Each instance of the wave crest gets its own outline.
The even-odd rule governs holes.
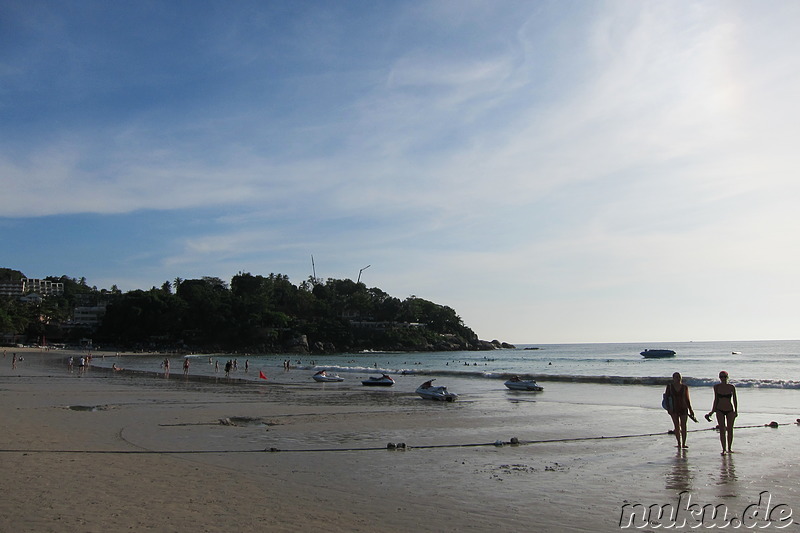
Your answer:
[[[297,367],[308,370],[324,370],[340,373],[377,373],[428,376],[442,376],[472,379],[489,379],[506,380],[514,376],[518,376],[523,379],[531,379],[542,382],[593,383],[597,384],[642,385],[646,386],[665,385],[671,381],[671,377],[659,376],[619,376],[597,375],[553,374],[525,374],[509,372],[496,372],[456,370],[438,370],[410,368],[394,369],[390,368],[361,366],[363,367],[319,365],[315,366]],[[729,382],[739,388],[800,389],[800,381],[792,380],[740,379]],[[720,382],[716,379],[684,377],[683,382],[692,387],[710,387]]]

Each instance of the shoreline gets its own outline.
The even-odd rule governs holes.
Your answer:
[[[677,501],[681,492],[688,491],[699,503],[723,503],[737,512],[756,501],[763,490],[800,513],[800,496],[790,473],[796,471],[795,448],[800,426],[738,430],[733,456],[720,458],[718,437],[712,432],[691,433],[688,452],[676,452],[665,414],[639,405],[651,394],[647,388],[554,383],[544,395],[533,396],[476,392],[453,404],[428,403],[407,392],[320,387],[311,383],[244,382],[248,387],[205,380],[185,380],[179,368],[174,379],[96,369],[79,378],[48,364],[34,353],[25,353],[25,360],[13,374],[8,358],[0,363],[0,422],[7,430],[0,438],[4,498],[0,500],[0,531],[88,531],[143,530],[166,531],[288,531],[299,527],[322,527],[330,531],[474,531],[524,529],[575,531],[618,531],[622,506],[629,503],[664,504]],[[620,403],[608,392],[623,391],[644,396]],[[523,446],[493,446],[494,441],[508,442],[516,436]],[[388,442],[407,444],[406,449],[387,450]],[[635,437],[614,439],[603,436],[642,433]],[[69,354],[58,350],[44,355],[59,358]],[[593,405],[596,395],[604,395],[602,404]],[[562,440],[591,436],[595,440]],[[225,418],[241,423],[225,425]]]

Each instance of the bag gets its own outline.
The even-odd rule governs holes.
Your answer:
[[[662,402],[662,408],[668,411],[672,411],[673,409],[673,399],[671,395],[665,392],[663,395]]]

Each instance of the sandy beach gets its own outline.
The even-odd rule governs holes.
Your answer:
[[[466,394],[455,404],[430,403],[404,391],[359,390],[270,381],[248,383],[185,379],[175,367],[170,378],[93,368],[85,374],[69,373],[60,362],[68,353],[9,348],[0,365],[0,470],[0,532],[124,531],[191,532],[202,531],[286,531],[319,527],[329,531],[618,531],[624,504],[678,504],[682,494],[701,504],[725,505],[731,515],[740,517],[768,491],[772,503],[800,513],[800,487],[795,478],[800,427],[793,423],[765,429],[762,423],[779,415],[781,424],[797,419],[787,411],[743,413],[736,433],[735,455],[720,457],[718,435],[701,423],[689,437],[690,450],[676,451],[668,417],[651,404],[654,388],[553,383],[539,396],[510,396],[501,403]],[[800,515],[779,524],[775,513],[771,525],[797,531]],[[12,351],[25,357],[12,371]],[[405,443],[406,449],[388,450],[387,443]],[[507,444],[516,436],[521,445]]]

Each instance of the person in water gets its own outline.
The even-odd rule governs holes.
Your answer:
[[[728,382],[729,376],[726,371],[721,371],[719,375],[720,383],[713,386],[714,398],[711,411],[705,415],[706,420],[710,421],[711,415],[716,412],[721,445],[722,445],[722,455],[733,453],[732,448],[734,423],[735,419],[738,415],[738,402],[736,392],[736,388]]]
[[[691,404],[688,385],[682,383],[682,377],[680,373],[675,372],[672,377],[672,381],[666,387],[665,394],[672,399],[672,409],[668,411],[672,418],[674,426],[674,432],[677,442],[677,448],[688,448],[686,443],[687,433],[687,420],[691,417],[694,421],[695,417]]]

